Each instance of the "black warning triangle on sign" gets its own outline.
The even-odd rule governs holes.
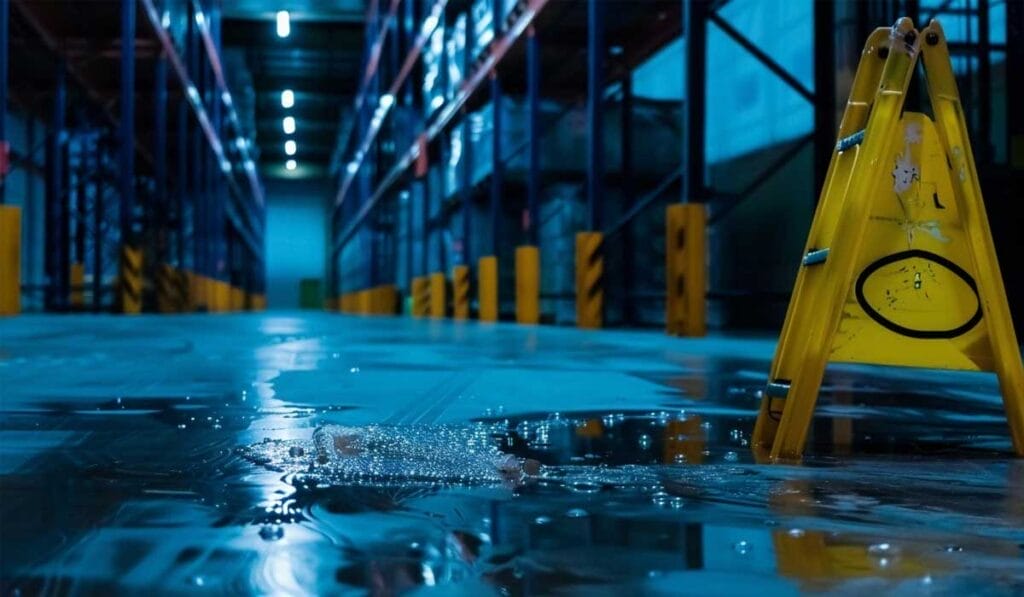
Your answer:
[[[801,457],[825,367],[829,361],[997,372],[1016,453],[1024,456],[1024,373],[990,233],[945,37],[937,20],[918,33],[906,17],[889,29],[877,29],[868,39],[857,70],[776,353],[754,434],[754,450],[763,461],[794,461]],[[922,54],[934,116],[903,111],[904,98],[920,53]]]

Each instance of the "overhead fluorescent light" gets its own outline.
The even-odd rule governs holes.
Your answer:
[[[276,13],[276,21],[277,35],[282,38],[287,38],[290,34],[290,16],[288,11],[283,10]]]
[[[281,94],[281,103],[282,107],[287,109],[293,107],[295,102],[295,98],[293,90],[288,89],[284,89]]]
[[[297,166],[297,162],[293,159],[289,159],[286,163],[286,168],[287,170],[292,171],[296,170]]]
[[[296,154],[297,150],[297,143],[293,140],[287,140],[285,143],[285,152],[288,156],[292,156]]]
[[[295,133],[296,127],[296,122],[293,116],[288,116],[283,119],[283,129],[285,134],[291,134]]]

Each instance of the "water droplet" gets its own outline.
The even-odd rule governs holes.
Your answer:
[[[259,534],[262,539],[266,541],[276,541],[282,539],[284,535],[284,528],[278,524],[273,525],[265,525],[261,527]]]
[[[638,439],[638,443],[639,447],[643,450],[647,450],[651,447],[652,443],[652,438],[646,434],[642,434]]]
[[[354,374],[360,372],[360,368],[358,367],[353,367],[349,369],[349,372]]]
[[[733,545],[734,551],[741,555],[746,555],[750,553],[752,546],[749,542],[745,540],[741,540]]]
[[[534,523],[538,525],[546,525],[551,523],[552,519],[547,516],[539,516],[535,518]]]
[[[179,429],[186,429],[186,424],[182,423],[181,423],[177,425],[178,430]]]
[[[193,585],[201,587],[205,585],[205,580],[201,575],[197,575],[190,578],[190,581]]]
[[[739,458],[737,453],[733,451],[727,451],[723,457],[725,461],[730,462],[737,462]]]
[[[895,551],[890,543],[879,543],[870,545],[867,550],[870,555],[881,557],[887,556],[893,554]]]
[[[961,545],[951,544],[944,547],[944,551],[948,553],[962,552],[964,549]]]
[[[574,508],[567,511],[566,516],[572,518],[580,518],[589,516],[589,512],[583,509],[578,508]]]
[[[796,538],[804,537],[805,533],[802,529],[795,528],[789,530],[787,534],[791,537]]]

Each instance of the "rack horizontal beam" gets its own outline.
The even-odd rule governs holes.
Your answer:
[[[455,98],[443,105],[437,116],[416,140],[379,184],[369,199],[360,209],[335,242],[332,252],[337,254],[375,207],[382,197],[402,176],[419,155],[421,141],[425,139],[428,143],[436,138],[440,133],[456,116],[469,99],[481,86],[546,5],[549,0],[528,0],[524,9],[503,35],[493,41],[488,54],[468,78],[464,80]],[[335,209],[339,208],[344,195],[344,185],[335,202]],[[441,0],[436,4],[444,4],[446,0]],[[351,180],[352,175],[346,180]]]

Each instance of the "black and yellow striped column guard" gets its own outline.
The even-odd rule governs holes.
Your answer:
[[[157,271],[156,282],[156,299],[158,313],[175,313],[184,310],[185,299],[180,277],[175,269],[170,264],[161,264]]]
[[[469,318],[470,314],[470,267],[463,265],[453,267],[453,315],[456,320],[465,320]]]
[[[576,236],[576,315],[577,327],[591,329],[601,328],[603,324],[603,277],[604,263],[602,251],[603,234],[599,232],[579,232]]]
[[[125,314],[140,314],[142,310],[143,276],[143,254],[141,248],[122,244],[119,285],[120,311]]]
[[[430,293],[430,287],[428,278],[424,276],[413,277],[411,288],[412,296],[412,316],[418,318],[426,317],[429,311]]]

